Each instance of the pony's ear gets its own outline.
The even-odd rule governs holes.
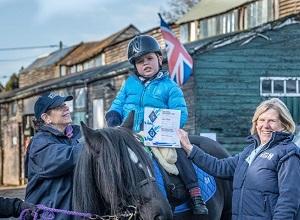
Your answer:
[[[90,134],[88,133],[92,133],[94,130],[90,128],[82,121],[80,121],[81,126],[84,137],[86,137]]]
[[[96,151],[96,149],[93,149],[94,143],[97,143],[97,136],[99,136],[99,132],[98,132],[95,130],[88,127],[84,122],[80,121],[81,127],[81,128],[87,147],[94,151]]]
[[[133,130],[134,122],[134,116],[135,112],[133,111],[131,111],[128,115],[124,122],[121,124],[121,127],[123,127],[127,128],[131,130]]]

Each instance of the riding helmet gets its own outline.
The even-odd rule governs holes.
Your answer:
[[[159,44],[155,38],[149,35],[138,35],[131,40],[128,45],[128,59],[130,63],[134,65],[137,58],[142,56],[148,53],[157,53],[161,55],[161,49]]]

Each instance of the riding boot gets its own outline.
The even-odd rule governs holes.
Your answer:
[[[189,190],[191,197],[192,204],[192,208],[193,214],[198,215],[208,215],[208,210],[204,201],[202,197],[200,192],[200,188],[198,187],[196,187],[190,190]]]

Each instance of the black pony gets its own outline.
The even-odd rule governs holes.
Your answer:
[[[182,213],[177,213],[172,217],[170,207],[162,196],[157,187],[153,178],[152,165],[149,155],[144,151],[143,146],[139,143],[131,130],[133,126],[133,114],[131,114],[121,127],[93,130],[82,124],[82,129],[86,142],[86,146],[81,155],[76,167],[74,176],[73,205],[75,210],[93,213],[100,215],[110,215],[121,216],[130,205],[138,208],[141,218],[146,220],[158,219],[193,220],[191,219],[208,220],[231,220],[232,180],[216,179],[217,190],[213,197],[211,197],[207,203],[209,214],[208,216],[195,216],[189,211]],[[206,152],[218,158],[228,157],[229,155],[218,143],[208,138],[197,136],[190,136],[191,143],[201,147]],[[183,195],[182,201],[177,200],[175,205],[172,193],[167,195],[172,207],[184,201],[189,196]],[[168,178],[173,180],[177,187],[182,184],[179,178],[175,176]]]
[[[172,219],[172,214],[170,206],[157,187],[152,171],[152,163],[142,146],[136,139],[131,131],[124,127],[108,128],[96,130],[91,129],[82,123],[82,131],[85,138],[85,147],[82,152],[76,166],[74,176],[73,201],[73,209],[77,211],[92,213],[98,215],[95,219],[103,219],[99,217],[106,215],[106,219],[124,219],[165,220]]]
[[[215,178],[216,186],[216,191],[214,195],[208,200],[207,205],[209,212],[208,216],[202,215],[193,215],[191,211],[175,214],[174,217],[175,220],[221,220],[230,220],[232,215],[231,211],[232,205],[231,203],[232,199],[232,179],[225,179]],[[189,138],[192,144],[201,148],[205,152],[218,158],[224,158],[230,156],[229,154],[219,143],[208,138],[194,135],[190,135]],[[168,179],[174,182],[177,187],[180,188],[184,187],[182,182],[178,176],[168,175]],[[176,204],[172,204],[172,201],[174,201],[173,194],[168,191],[168,197],[170,202],[172,206],[175,206]],[[182,196],[183,201],[189,197],[187,191]],[[176,201],[177,204],[181,202]]]

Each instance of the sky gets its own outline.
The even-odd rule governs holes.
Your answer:
[[[4,85],[13,73],[18,73],[21,67],[26,67],[39,57],[44,56],[57,49],[56,47],[25,50],[15,50],[12,48],[58,45],[61,40],[65,46],[70,46],[82,42],[95,41],[100,40],[124,28],[131,23],[143,32],[159,25],[159,20],[157,13],[162,9],[167,9],[167,0],[0,0],[0,82]]]

